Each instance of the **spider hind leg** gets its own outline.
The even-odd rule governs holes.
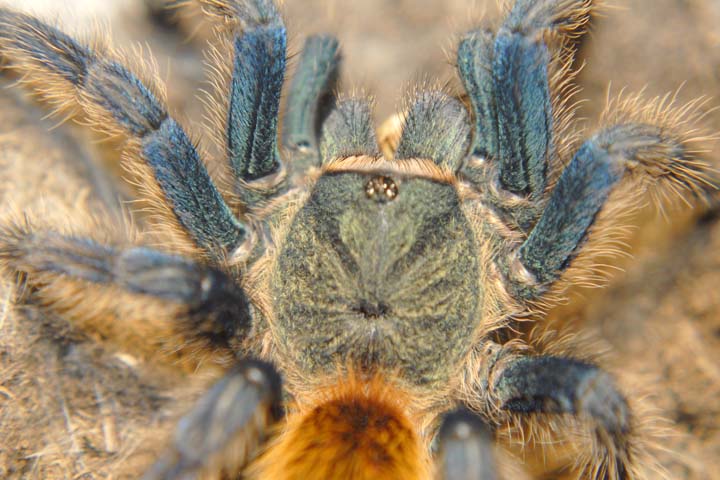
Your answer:
[[[444,415],[439,432],[439,463],[442,480],[458,480],[462,479],[485,480],[498,480],[497,466],[494,451],[494,441],[492,431],[477,415],[465,409],[459,409]]]
[[[115,247],[99,243],[87,237],[38,230],[29,226],[13,225],[0,228],[0,261],[4,267],[27,276],[26,283],[35,289],[33,295],[45,306],[62,313],[81,329],[98,334],[133,354],[145,355],[170,362],[185,361],[192,368],[207,360],[224,365],[234,359],[251,329],[249,302],[241,288],[221,271],[190,260],[145,247]]]
[[[573,424],[578,420],[582,421],[581,433],[567,423],[561,423],[563,431],[552,433],[553,442],[559,440],[558,433],[564,438],[579,436],[583,448],[588,448],[593,452],[589,456],[578,450],[575,467],[583,472],[582,478],[598,480],[622,480],[633,478],[636,465],[636,453],[642,452],[632,440],[635,434],[634,421],[628,403],[611,376],[593,364],[566,357],[549,355],[531,356],[520,354],[512,349],[495,345],[493,359],[482,373],[480,383],[491,404],[484,406],[487,416],[493,423],[500,425],[512,419],[522,425],[538,413],[544,416],[565,415]],[[591,445],[585,445],[587,439]]]
[[[244,359],[203,396],[189,413],[180,420],[170,446],[157,462],[144,475],[142,480],[169,480],[202,474],[204,478],[235,478],[257,454],[260,447],[270,434],[270,428],[282,418],[280,377],[272,365],[256,360]]]

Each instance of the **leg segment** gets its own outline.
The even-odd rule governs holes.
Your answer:
[[[459,73],[469,97],[474,115],[474,139],[471,154],[480,157],[494,159],[499,159],[496,105],[492,75],[492,67],[494,55],[494,36],[492,32],[480,30],[468,33],[461,41],[458,48],[457,61]]]
[[[0,53],[11,60],[19,70],[28,74],[36,90],[51,100],[60,103],[78,103],[91,124],[102,130],[129,138],[146,162],[137,175],[149,194],[157,193],[157,198],[149,198],[166,222],[177,224],[177,232],[186,232],[193,244],[214,258],[219,259],[231,254],[247,239],[246,227],[236,219],[211,180],[192,143],[178,123],[170,117],[158,97],[133,74],[117,62],[105,59],[103,55],[81,45],[59,31],[32,17],[0,8]]]
[[[323,109],[330,106],[327,97],[332,94],[338,79],[340,58],[339,53],[339,45],[336,38],[326,35],[310,36],[306,41],[293,79],[290,88],[283,126],[283,143],[284,147],[299,153],[310,150],[317,159],[319,155],[318,147],[320,130],[323,118]]]
[[[257,196],[244,191],[250,182],[265,179],[259,183],[248,188],[266,190],[266,196],[275,194],[283,176],[269,177],[281,172],[281,161],[278,146],[278,121],[282,89],[286,70],[286,52],[287,36],[283,21],[273,1],[269,0],[198,0],[204,11],[216,20],[220,44],[211,51],[215,76],[215,91],[212,97],[210,113],[215,119],[215,130],[225,133],[218,140],[222,142],[233,177],[233,188],[244,202],[252,203],[258,200]],[[228,52],[232,52],[232,61],[227,60]]]
[[[227,125],[227,148],[231,166],[237,178],[247,181],[255,180],[275,172],[281,167],[277,143],[277,124],[281,92],[285,73],[286,37],[285,29],[278,16],[268,25],[258,25],[245,30],[234,39],[234,60]]]
[[[500,164],[499,179],[503,188],[518,195],[527,195],[534,199],[542,196],[545,188],[547,163],[551,155],[553,124],[551,104],[548,83],[548,70],[549,54],[545,44],[522,35],[501,30],[495,41],[493,68],[493,80],[497,110],[498,160]]]
[[[569,414],[590,420],[593,427],[593,439],[599,449],[590,461],[594,464],[584,467],[602,476],[590,478],[617,479],[626,479],[633,462],[631,443],[632,423],[630,411],[626,401],[609,375],[592,364],[564,357],[544,356],[533,357],[515,356],[501,350],[492,365],[485,380],[490,398],[495,407],[507,413],[524,415],[529,414]]]
[[[201,473],[216,478],[236,478],[242,470],[257,453],[271,426],[282,417],[280,377],[271,365],[253,360],[243,360],[238,366],[215,385],[179,423],[170,447],[157,463],[143,476],[143,480],[166,480],[188,478]]]
[[[642,118],[631,118],[601,131],[585,142],[563,173],[540,219],[518,252],[518,258],[524,268],[528,270],[537,284],[548,285],[559,279],[581,247],[599,212],[605,204],[612,189],[625,177],[635,175],[644,177],[638,189],[641,193],[650,183],[657,187],[702,196],[718,187],[709,175],[709,167],[697,158],[693,143],[698,138],[695,131],[684,132],[679,129],[687,119],[680,121],[677,114],[659,106],[652,113],[653,120],[661,120],[658,124],[650,124]]]
[[[548,163],[554,161],[555,151],[553,133],[554,116],[549,71],[554,58],[544,40],[546,33],[559,33],[561,37],[581,34],[582,26],[587,22],[591,2],[587,0],[518,0],[495,37],[490,32],[479,30],[471,32],[461,41],[457,56],[459,73],[470,99],[475,121],[474,155],[491,159],[497,164],[499,183],[502,188],[514,194],[540,201],[545,192]]]
[[[461,409],[447,414],[443,419],[439,434],[439,459],[441,476],[442,480],[496,480],[498,476],[493,450],[494,443],[492,433],[486,424],[476,415],[465,409]]]
[[[493,393],[502,409],[512,412],[523,413],[565,413],[588,416],[596,421],[599,428],[615,436],[627,435],[630,430],[630,414],[625,400],[617,390],[611,377],[594,365],[567,358],[546,356],[540,357],[520,357],[506,364],[495,382]]]
[[[173,339],[186,347],[191,356],[200,353],[218,353],[232,357],[239,351],[252,326],[248,299],[236,283],[220,271],[188,260],[143,247],[123,249],[102,245],[90,239],[49,232],[38,232],[26,227],[14,227],[0,230],[0,262],[10,270],[27,275],[29,284],[38,289],[36,294],[43,303],[64,313],[82,328],[98,332],[107,338],[135,349],[146,350],[134,342],[157,343]],[[147,350],[153,352],[149,344]]]

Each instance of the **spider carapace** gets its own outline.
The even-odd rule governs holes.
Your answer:
[[[281,128],[279,118],[286,63],[286,31],[281,16],[271,0],[197,0],[218,28],[212,55],[215,91],[210,109],[222,162],[211,162],[167,111],[158,81],[127,69],[106,47],[89,48],[36,18],[0,8],[0,54],[42,98],[69,110],[97,130],[125,140],[123,162],[140,199],[136,223],[148,236],[130,236],[134,226],[104,237],[97,234],[112,223],[99,212],[75,229],[50,225],[33,212],[0,223],[0,258],[6,271],[23,279],[32,294],[19,298],[60,314],[75,328],[96,333],[106,348],[132,352],[139,361],[198,369],[211,363],[227,373],[181,420],[163,455],[145,472],[145,479],[180,478],[200,473],[217,478],[306,479],[524,478],[524,445],[552,455],[542,444],[562,443],[573,460],[553,473],[596,479],[645,478],[652,462],[629,403],[611,376],[586,359],[534,350],[524,333],[582,274],[593,274],[592,252],[602,251],[616,210],[634,205],[646,190],[704,198],[718,186],[698,154],[703,139],[696,129],[698,101],[677,109],[667,97],[645,104],[632,95],[611,102],[602,127],[582,141],[574,120],[573,55],[594,8],[592,0],[516,0],[497,29],[478,28],[462,36],[455,57],[464,92],[453,96],[442,88],[428,87],[412,92],[402,113],[402,129],[374,132],[370,99],[337,95],[338,40],[325,34],[307,39],[290,83]]]

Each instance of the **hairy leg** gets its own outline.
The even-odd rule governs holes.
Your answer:
[[[129,169],[134,171],[136,180],[145,192],[148,202],[174,237],[190,252],[202,254],[219,261],[243,252],[243,244],[248,238],[248,229],[236,219],[213,183],[192,142],[182,128],[166,111],[157,89],[151,89],[119,62],[112,60],[104,50],[97,51],[84,46],[58,30],[32,17],[0,8],[0,54],[12,62],[12,66],[22,73],[35,90],[51,102],[80,109],[93,127],[128,140]]]
[[[439,471],[443,480],[495,480],[499,479],[493,450],[494,444],[492,432],[486,424],[475,414],[465,409],[461,409],[445,414],[439,433]]]
[[[514,416],[522,422],[524,416],[537,414],[550,415],[569,415],[589,423],[594,450],[586,465],[577,465],[586,472],[583,478],[604,479],[629,479],[634,465],[632,437],[633,425],[631,413],[624,396],[618,390],[611,376],[593,364],[566,357],[552,356],[529,356],[519,355],[511,349],[494,346],[490,359],[480,381],[482,387],[490,401],[488,416],[500,424]]]
[[[269,429],[282,417],[281,402],[281,386],[280,377],[272,366],[263,362],[245,359],[241,362],[205,394],[191,411],[180,420],[170,446],[164,454],[143,477],[144,480],[167,480],[185,478],[199,474],[220,478],[235,478],[256,455],[260,446],[269,434]]]
[[[565,106],[566,99],[562,99],[564,81],[558,72],[567,73],[575,53],[568,41],[569,37],[581,35],[589,16],[591,0],[557,0],[529,1],[521,0],[516,2],[505,21],[496,33],[482,29],[470,32],[461,40],[457,54],[458,70],[471,104],[474,120],[474,139],[471,153],[474,163],[482,162],[480,178],[474,178],[478,186],[492,193],[491,200],[523,230],[528,230],[537,219],[553,169],[560,163],[557,131],[571,113]],[[464,172],[471,179],[478,174],[468,165]]]
[[[16,225],[0,228],[0,261],[5,269],[25,275],[27,284],[34,289],[31,294],[43,304],[61,313],[84,330],[97,333],[131,352],[155,357],[162,351],[169,361],[189,360],[191,365],[207,359],[224,363],[231,361],[242,348],[242,344],[251,329],[249,303],[241,288],[221,271],[187,259],[144,247],[112,247],[81,236],[67,235]]]
[[[292,167],[304,170],[301,165],[297,165],[301,157],[309,157],[307,161],[316,166],[320,165],[320,127],[334,104],[334,90],[338,81],[340,61],[339,46],[337,39],[328,35],[314,35],[306,40],[290,87],[283,124],[283,146],[294,157]]]
[[[284,192],[287,186],[287,172],[282,160],[278,142],[278,127],[282,88],[285,79],[287,37],[286,28],[277,8],[271,0],[196,0],[202,9],[213,21],[217,38],[208,51],[213,88],[208,97],[208,115],[212,122],[210,133],[227,158],[223,170],[229,173],[222,181],[224,189],[233,200],[233,207],[240,213],[263,205],[267,200]]]
[[[514,263],[509,266],[509,277],[519,282],[518,295],[529,299],[541,294],[562,275],[582,249],[592,227],[611,194],[626,178],[635,178],[634,192],[626,192],[630,201],[650,188],[661,192],[675,192],[686,202],[686,197],[705,197],[719,187],[709,166],[699,159],[699,142],[705,139],[691,126],[696,116],[690,107],[676,110],[661,100],[642,108],[638,107],[636,98],[623,103],[620,110],[612,113],[613,126],[603,128],[583,144],[562,174],[540,219],[518,251]]]

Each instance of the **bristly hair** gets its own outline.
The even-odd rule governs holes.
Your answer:
[[[313,398],[295,407],[296,411],[290,414],[286,425],[257,462],[246,472],[249,478],[267,479],[339,478],[368,479],[427,480],[431,478],[431,464],[425,439],[421,437],[407,411],[408,397],[380,375],[367,380],[359,373],[350,371],[338,385],[316,392]]]
[[[3,8],[0,12],[0,43],[11,68],[23,73],[21,80],[59,112],[74,117],[103,136],[124,141],[123,166],[129,174],[129,181],[142,193],[137,210],[148,218],[150,227],[163,242],[163,247],[195,258],[204,256],[172,210],[148,163],[143,160],[140,138],[150,129],[156,128],[168,115],[163,106],[165,102],[165,88],[158,76],[153,61],[139,61],[137,55],[123,55],[110,49],[97,40],[90,48],[78,42],[53,27],[46,25],[32,17]],[[144,102],[138,107],[144,114],[130,114],[122,118],[118,115],[129,100],[125,95],[115,95],[112,99],[104,98],[100,92],[114,87],[120,81]],[[120,66],[134,63],[133,72]],[[38,44],[48,45],[50,48],[37,48]]]
[[[631,220],[648,205],[657,209],[664,217],[666,210],[676,208],[678,204],[689,205],[707,203],[720,192],[720,171],[701,159],[701,155],[708,152],[711,144],[718,139],[701,127],[708,100],[702,97],[679,106],[676,98],[677,94],[669,94],[646,101],[642,97],[642,92],[633,95],[622,92],[615,98],[609,100],[599,123],[608,127],[599,131],[599,139],[616,145],[619,163],[623,154],[622,149],[631,148],[637,160],[626,164],[626,177],[611,195],[607,203],[599,213],[585,240],[564,276],[538,304],[547,307],[558,302],[570,286],[591,287],[604,286],[612,273],[619,269],[611,264],[619,257],[628,255],[628,241],[632,234]],[[624,144],[618,139],[627,139]]]

